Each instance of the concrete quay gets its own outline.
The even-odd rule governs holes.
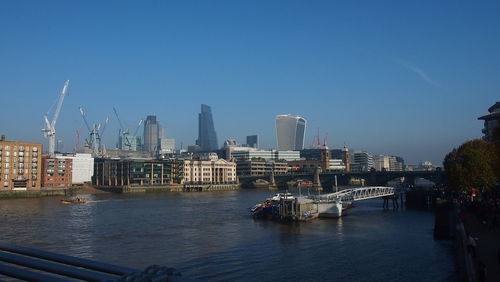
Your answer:
[[[115,193],[146,193],[169,192],[195,192],[218,191],[232,191],[240,189],[239,184],[202,184],[198,185],[194,184],[172,184],[170,185],[162,185],[154,186],[156,185],[138,186],[133,185],[117,186],[95,186],[95,188],[103,191]]]

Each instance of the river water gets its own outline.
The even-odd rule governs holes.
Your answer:
[[[143,194],[138,195],[116,194],[81,195],[88,203],[63,205],[54,197],[0,200],[0,232],[2,241],[115,264],[141,269],[154,264],[160,264],[174,267],[185,276],[210,281],[456,281],[452,244],[446,241],[434,241],[433,234],[434,215],[429,212],[404,209],[383,211],[381,198],[359,202],[340,219],[320,219],[308,222],[285,224],[268,221],[252,220],[248,209],[271,195],[270,191],[242,191],[223,192]]]

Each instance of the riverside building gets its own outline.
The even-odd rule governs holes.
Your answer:
[[[41,188],[42,160],[42,144],[40,143],[23,142],[15,141],[5,141],[3,137],[0,141],[0,190],[24,190],[39,189]]]
[[[500,127],[500,102],[496,102],[495,104],[491,106],[488,110],[489,114],[482,116],[477,119],[482,120],[484,120],[484,127],[482,131],[484,135],[483,139],[490,141],[492,141],[493,137],[494,129]]]
[[[184,168],[183,177],[181,184],[229,184],[236,183],[236,163],[221,159],[218,158],[217,154],[213,153],[206,153],[208,154],[203,154],[197,159],[184,160],[183,167]]]
[[[43,173],[42,183],[42,187],[49,188],[68,188],[72,186],[72,159],[67,159],[61,155],[52,158],[45,154],[42,158],[42,169]]]

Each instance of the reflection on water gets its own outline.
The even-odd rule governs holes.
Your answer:
[[[360,203],[339,219],[320,219],[308,222],[284,224],[274,222],[253,220],[249,215],[249,207],[271,195],[269,191],[239,191],[235,192],[150,194],[134,195],[90,195],[85,197],[86,204],[59,205],[59,198],[0,200],[0,211],[2,218],[0,229],[3,241],[136,268],[144,268],[153,264],[163,264],[175,267],[186,276],[210,280],[241,281],[287,281],[291,280],[312,281],[324,280],[387,281],[418,280],[439,281],[454,280],[453,258],[449,252],[450,244],[434,241],[432,237],[433,217],[430,213],[406,210],[394,211],[383,211],[380,200],[371,200]]]

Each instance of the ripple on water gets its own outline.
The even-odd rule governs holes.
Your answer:
[[[153,264],[163,264],[175,267],[185,276],[213,281],[399,281],[445,281],[454,279],[453,257],[449,250],[452,246],[432,240],[433,215],[425,212],[405,210],[384,212],[381,208],[381,201],[372,200],[359,204],[340,219],[321,219],[309,222],[288,224],[254,220],[250,217],[248,208],[268,197],[270,193],[266,191],[240,191],[225,193],[180,193],[147,195],[93,195],[88,198],[89,203],[80,205],[59,205],[59,198],[48,198],[13,200],[0,200],[0,212],[2,216],[0,231],[5,241],[136,268],[144,268]]]

